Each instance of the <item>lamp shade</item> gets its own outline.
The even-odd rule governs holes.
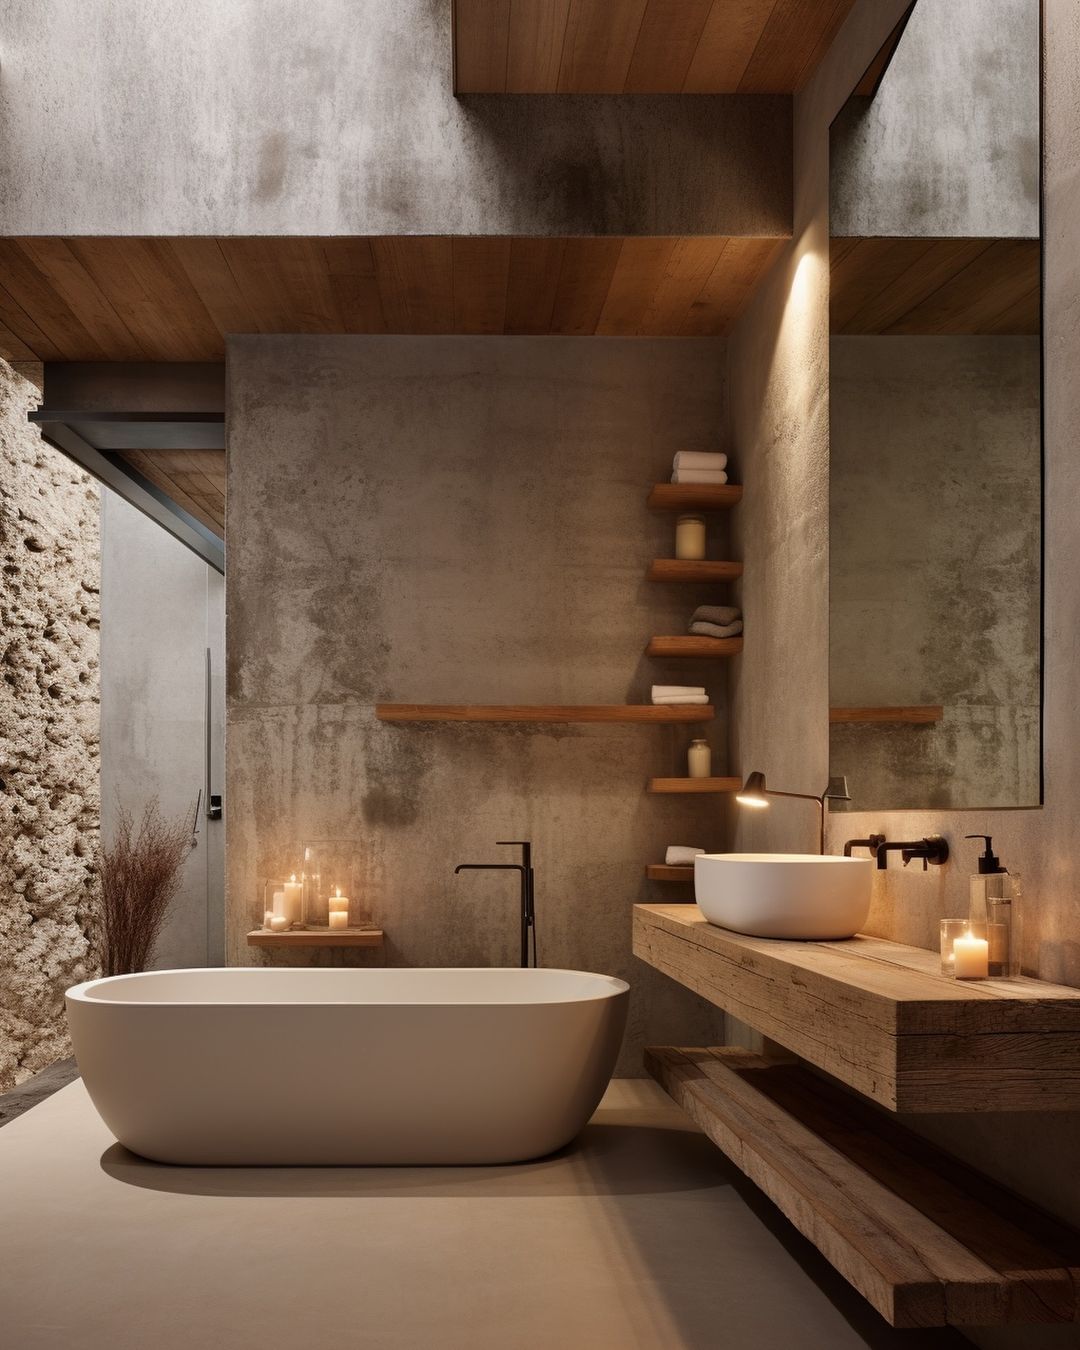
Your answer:
[[[766,784],[765,775],[758,771],[753,771],[748,776],[741,791],[736,794],[736,800],[740,805],[758,808],[768,807],[769,803],[766,794]]]

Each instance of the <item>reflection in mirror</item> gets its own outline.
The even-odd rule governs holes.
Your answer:
[[[1040,0],[917,0],[834,122],[831,141],[830,542],[830,773],[848,775],[853,809],[1022,807],[1040,803],[1041,461],[1041,269],[1039,189]]]

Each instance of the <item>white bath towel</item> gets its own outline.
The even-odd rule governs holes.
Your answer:
[[[722,471],[727,468],[728,456],[724,453],[681,451],[675,454],[673,462],[674,471],[685,470],[705,470]]]
[[[658,697],[672,696],[705,695],[707,691],[705,687],[691,686],[652,685],[651,690],[651,698],[655,702]]]
[[[678,706],[682,705],[693,706],[704,706],[709,704],[709,697],[705,694],[698,695],[665,696],[653,699],[652,703],[656,706]]]
[[[719,625],[703,621],[692,622],[689,630],[692,635],[707,636],[717,638],[730,638],[741,634],[743,630],[743,624],[741,620],[735,620],[729,625]]]
[[[717,485],[726,484],[728,480],[728,474],[724,471],[693,469],[678,469],[673,471],[671,478],[672,484],[695,485]]]
[[[717,606],[703,605],[696,608],[691,618],[691,623],[704,622],[724,626],[732,623],[741,618],[741,611],[738,607],[730,606]]]
[[[671,866],[693,865],[694,858],[704,853],[705,849],[688,846],[668,846],[665,857],[665,864]]]

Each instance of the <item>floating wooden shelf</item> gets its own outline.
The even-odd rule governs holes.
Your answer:
[[[716,714],[712,705],[496,705],[492,706],[474,705],[377,704],[375,711],[378,720],[392,722],[597,723],[699,723],[712,720]]]
[[[651,794],[680,794],[733,793],[739,791],[742,786],[742,780],[735,777],[713,777],[701,778],[679,777],[658,777],[649,779],[647,791]]]
[[[743,489],[741,485],[729,484],[712,484],[704,485],[663,483],[652,486],[647,499],[647,508],[657,511],[704,511],[725,509],[735,505],[741,500]]]
[[[930,1112],[1080,1110],[1080,989],[1023,978],[959,982],[940,973],[938,953],[863,936],[838,942],[797,942],[750,937],[710,925],[695,907],[640,905],[634,907],[634,954],[851,1087],[893,1111]]]
[[[802,1067],[769,1061],[737,1048],[647,1050],[644,1065],[660,1085],[891,1325],[906,1328],[1076,1321],[1080,1288],[1080,1235]]]
[[[275,932],[260,929],[252,930],[247,935],[247,944],[254,947],[291,948],[339,947],[360,948],[378,948],[382,946],[384,935],[382,929],[360,928],[333,929],[314,927],[304,929]]]
[[[665,882],[693,882],[694,876],[694,866],[675,866],[664,864],[648,864],[646,868],[646,877],[650,880]]]
[[[742,652],[744,639],[740,636],[729,638],[691,636],[658,636],[651,639],[646,649],[646,655],[653,657],[700,658],[719,658],[732,656]]]
[[[829,717],[830,723],[836,724],[857,723],[906,724],[919,725],[937,723],[943,719],[943,705],[928,705],[923,706],[887,707],[840,707],[830,708]]]
[[[673,582],[721,582],[735,580],[744,575],[742,562],[726,561],[692,560],[668,559],[652,559],[647,574],[647,580]]]

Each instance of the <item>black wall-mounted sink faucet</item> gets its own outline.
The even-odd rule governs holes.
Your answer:
[[[923,871],[927,870],[928,865],[940,866],[947,862],[949,855],[949,846],[947,840],[940,836],[929,836],[917,841],[895,842],[882,842],[875,851],[878,870],[887,869],[889,851],[900,852],[904,866],[914,859],[921,859],[923,863]]]
[[[886,842],[886,836],[882,834],[871,834],[865,839],[855,839],[846,841],[843,850],[843,856],[851,857],[856,847],[867,848],[872,856],[876,858],[878,849]]]
[[[497,841],[498,846],[520,846],[522,850],[521,863],[510,864],[502,863],[465,863],[457,865],[454,870],[455,875],[465,870],[512,870],[519,873],[521,880],[520,900],[521,904],[521,969],[530,966],[530,935],[531,939],[531,964],[534,969],[538,964],[535,919],[535,895],[534,872],[531,861],[531,841]]]

